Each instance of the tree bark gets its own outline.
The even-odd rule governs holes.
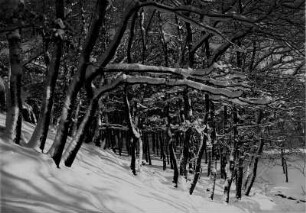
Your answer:
[[[93,120],[96,110],[98,106],[98,100],[94,99],[92,99],[88,107],[87,111],[78,129],[77,133],[72,140],[70,144],[64,154],[65,164],[65,166],[70,167],[73,163],[79,150],[83,144],[86,133],[89,129],[91,122],[89,121]]]
[[[28,144],[29,147],[36,148],[40,140],[40,148],[43,153],[47,137],[50,123],[51,119],[51,113],[53,105],[53,100],[55,89],[56,81],[58,76],[63,48],[63,42],[61,38],[57,38],[56,45],[54,50],[52,56],[51,62],[47,69],[46,84],[45,94],[42,106],[41,105],[39,120]],[[64,19],[64,0],[56,0],[55,4],[56,8],[56,17],[62,20]]]
[[[198,152],[196,160],[196,167],[193,181],[190,188],[190,194],[192,194],[194,190],[198,180],[200,176],[201,168],[201,163],[203,154],[206,148],[206,141],[210,139],[207,133],[208,133],[208,129],[207,126],[206,126],[203,136],[201,133],[201,143]],[[209,107],[209,98],[208,94],[205,94],[205,107],[206,111],[204,123],[206,125],[208,121]]]
[[[21,89],[22,67],[21,63],[22,59],[21,38],[20,34],[19,29],[10,32],[7,36],[9,47],[9,59],[10,63],[9,82],[8,110],[6,118],[6,135],[10,141],[12,141],[19,145],[20,142],[22,123],[22,114],[21,116],[22,108]]]
[[[187,180],[187,170],[186,168],[189,157],[189,144],[191,139],[192,129],[193,128],[189,127],[186,132],[185,135],[186,133],[185,137],[183,150],[180,165],[180,175],[183,175]]]
[[[256,177],[257,173],[257,168],[260,156],[263,150],[265,140],[262,138],[262,129],[261,132],[261,136],[260,143],[258,149],[254,158],[253,170],[252,171],[252,177],[250,178],[250,182],[246,189],[245,194],[247,196],[249,196],[250,192]],[[261,109],[259,112],[259,114],[256,123],[259,124],[260,124],[263,117],[263,113]]]
[[[257,173],[257,168],[259,160],[259,158],[263,150],[264,143],[264,139],[261,139],[260,142],[259,147],[257,151],[256,156],[254,159],[254,162],[252,176],[250,182],[250,183],[247,188],[244,195],[249,196],[250,192],[256,177]]]
[[[108,5],[108,1],[97,1],[96,9],[90,29],[84,45],[83,51],[80,57],[77,72],[73,78],[71,83],[68,89],[62,112],[60,122],[55,138],[54,142],[52,146],[48,152],[51,156],[58,167],[61,160],[63,151],[67,140],[68,130],[72,112],[72,106],[79,90],[84,83],[86,71],[89,61],[90,54],[98,38],[100,29],[105,15],[106,9]]]

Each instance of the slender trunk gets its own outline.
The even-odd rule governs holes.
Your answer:
[[[178,183],[178,178],[179,174],[177,162],[176,154],[175,154],[173,146],[174,140],[172,137],[171,131],[169,126],[168,128],[169,144],[170,159],[173,166],[174,171],[173,182],[175,185],[176,188]]]
[[[285,181],[288,182],[288,169],[286,160],[284,156],[284,151],[283,146],[284,148],[284,142],[281,149],[281,160],[282,164],[283,172],[285,175],[285,179],[286,177]]]
[[[187,172],[186,168],[188,160],[189,148],[190,138],[191,140],[192,129],[190,126],[186,132],[186,136],[185,137],[183,150],[180,164],[180,175],[186,176],[185,177],[187,180]]]
[[[166,170],[166,153],[165,149],[166,149],[165,143],[162,132],[161,130],[159,137],[160,135],[159,139],[160,137],[160,141],[161,145],[160,143],[161,149],[161,155],[163,163],[163,170]]]
[[[208,178],[211,174],[212,160],[212,156],[211,145],[209,145],[208,148],[208,153],[207,151],[208,158],[207,173]]]
[[[77,132],[78,126],[78,120],[80,109],[82,102],[82,100],[78,95],[77,100],[78,98],[78,103],[75,113],[73,121],[72,134],[73,138]]]
[[[131,169],[133,174],[136,175],[136,140],[138,139],[132,136],[130,139],[131,149],[131,163],[130,167]]]
[[[29,142],[27,146],[35,149],[40,141],[40,148],[43,153],[45,144],[47,138],[49,127],[51,120],[51,115],[53,104],[53,100],[55,89],[56,82],[58,75],[60,66],[60,62],[63,50],[63,41],[59,38],[57,38],[55,48],[52,54],[51,62],[48,66],[46,78],[46,86],[44,99],[40,111],[39,120]],[[64,0],[56,0],[56,17],[60,19],[64,18]]]
[[[227,160],[227,156],[226,151],[225,149],[227,148],[223,148],[221,151],[220,162],[221,160],[220,165],[221,163],[220,168],[221,178],[224,179],[228,178],[226,176],[226,169],[225,171]]]
[[[156,143],[155,134],[153,131],[151,135],[152,141],[152,150],[154,154],[156,154],[155,149],[156,146],[155,145]]]
[[[203,154],[206,148],[206,141],[211,139],[210,138],[208,134],[207,135],[208,131],[207,127],[206,127],[203,135],[201,133],[201,143],[198,152],[196,160],[196,165],[194,177],[193,181],[190,188],[190,194],[192,194],[194,190],[198,180],[200,176],[201,168],[201,163]],[[206,112],[205,117],[204,124],[207,125],[208,120],[209,106],[209,98],[208,94],[205,94],[205,110]]]
[[[150,141],[153,141],[148,139],[150,138],[148,138],[147,145],[147,151],[149,163],[149,165],[152,165],[150,153]]]
[[[90,103],[87,110],[86,114],[83,119],[78,130],[76,135],[75,136],[67,149],[64,154],[65,164],[65,166],[70,167],[73,163],[80,148],[84,141],[84,138],[86,133],[89,129],[91,122],[89,121],[93,120],[96,110],[98,106],[98,102],[96,99],[92,99]]]
[[[203,144],[207,143],[205,141],[207,140],[207,136],[203,135],[205,136],[202,136],[201,140],[201,144],[197,155],[196,163],[196,167],[193,181],[190,188],[190,195],[192,194],[194,190],[198,180],[200,176],[201,170],[201,164],[202,158],[204,151],[205,145]]]
[[[21,89],[22,67],[21,63],[22,59],[21,38],[20,34],[19,29],[10,32],[7,36],[9,47],[9,58],[10,62],[9,77],[9,86],[8,111],[6,117],[6,135],[10,141],[12,141],[19,145],[20,142],[22,123],[22,114],[21,116],[22,108]]]
[[[159,24],[160,38],[162,45],[164,53],[165,66],[168,67],[169,62],[168,59],[168,47],[167,42],[165,37],[162,23],[163,23],[160,12],[158,12]]]
[[[236,197],[237,199],[241,199],[241,195],[243,179],[243,157],[241,153],[240,154],[238,162],[238,170],[237,174],[236,191]]]
[[[139,18],[141,32],[142,40],[142,64],[146,63],[145,62],[146,44],[147,43],[146,41],[146,31],[144,27],[144,20],[145,14],[144,16],[144,11],[145,10],[141,9],[140,14],[140,20]]]
[[[260,156],[263,150],[264,143],[264,139],[262,138],[261,138],[258,150],[257,151],[255,159],[254,157],[254,162],[252,176],[250,182],[250,183],[247,188],[245,194],[247,196],[249,196],[250,192],[256,177],[257,173],[257,168]]]
[[[121,157],[122,153],[123,141],[122,132],[120,129],[118,132],[118,144],[119,154]]]
[[[136,12],[133,16],[131,23],[130,33],[127,49],[127,61],[128,63],[132,63],[132,59],[131,54],[132,44],[134,36],[135,32],[134,34],[135,28],[135,23],[138,15],[137,14]]]
[[[148,134],[147,132],[143,132],[143,151],[145,156],[145,160],[147,164],[149,160],[148,159],[148,148],[147,150],[148,142]]]
[[[139,146],[139,156],[138,169],[139,173],[140,171],[140,169],[142,165],[143,157],[143,142],[141,137],[138,138]]]
[[[230,190],[234,174],[234,158],[233,154],[234,155],[233,151],[231,151],[229,163],[229,171],[227,173],[227,178],[224,184],[224,201],[227,203],[229,203],[230,194]]]
[[[212,101],[210,105],[211,111],[210,109],[211,123],[212,130],[211,135],[211,146],[212,144],[210,155],[211,155],[210,171],[212,182],[213,182],[212,185],[210,198],[213,200],[214,196],[215,186],[217,174],[217,161],[215,153],[216,151],[216,147],[217,141],[215,125],[215,109],[214,104]]]
[[[251,177],[251,165],[253,164],[254,156],[253,154],[252,156],[249,163],[247,167],[247,169],[245,177],[246,177],[245,180],[244,185],[243,183],[243,188],[245,191],[248,185],[248,183]],[[251,150],[251,153],[253,153],[253,150]]]
[[[124,100],[126,113],[126,118],[128,125],[128,132],[130,139],[130,144],[131,150],[130,148],[131,160],[131,167],[130,165],[133,174],[136,175],[136,148],[137,140],[141,139],[140,138],[140,135],[133,122],[131,112],[130,104],[128,98],[127,88],[125,88],[125,95]]]
[[[214,198],[215,187],[217,174],[217,168],[215,164],[215,160],[213,156],[211,172],[211,177],[210,177],[212,180],[212,184],[211,193],[210,197],[212,201]]]

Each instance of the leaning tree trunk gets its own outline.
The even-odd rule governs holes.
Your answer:
[[[246,189],[245,194],[247,196],[249,196],[250,192],[256,177],[257,173],[257,168],[259,159],[261,154],[263,150],[264,143],[264,139],[262,137],[262,129],[261,132],[261,137],[259,146],[254,158],[253,168],[252,175],[250,179],[250,182]],[[263,113],[261,109],[259,112],[259,114],[256,122],[258,125],[260,124],[263,117]],[[258,128],[260,128],[259,126]]]
[[[11,31],[7,36],[9,47],[10,70],[9,77],[9,89],[8,108],[7,106],[8,111],[6,117],[6,135],[10,141],[14,141],[16,144],[20,144],[22,121],[22,114],[21,116],[22,108],[21,89],[22,67],[21,63],[22,59],[21,38],[20,34],[19,29],[14,29],[16,30]]]
[[[82,144],[83,144],[86,133],[89,129],[91,122],[89,121],[94,120],[94,116],[98,106],[98,100],[96,99],[92,99],[87,109],[87,111],[78,129],[77,133],[72,140],[69,146],[65,152],[64,155],[65,162],[65,166],[70,167],[71,167]]]
[[[70,121],[72,113],[72,107],[78,93],[80,89],[84,82],[86,70],[89,63],[90,54],[98,38],[100,29],[104,18],[106,9],[108,5],[108,1],[97,1],[96,10],[93,15],[93,19],[87,38],[86,38],[82,54],[81,55],[79,61],[78,69],[76,74],[73,78],[72,82],[69,87],[64,104],[62,112],[59,126],[52,146],[48,152],[51,156],[58,167],[62,157],[63,151],[66,143]]]
[[[250,182],[250,183],[247,188],[244,195],[249,196],[250,192],[255,180],[257,173],[257,168],[260,156],[263,150],[264,143],[264,139],[262,138],[261,138],[258,150],[257,151],[255,159],[254,157],[254,162],[252,176]]]

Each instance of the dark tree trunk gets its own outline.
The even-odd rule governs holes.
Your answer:
[[[98,106],[98,100],[94,99],[90,102],[87,111],[78,129],[77,133],[70,144],[66,151],[64,155],[65,161],[65,166],[70,167],[73,163],[79,150],[80,149],[85,137],[86,133],[87,132],[89,128],[91,123],[90,121],[93,120],[96,110]]]
[[[180,165],[180,175],[183,175],[187,180],[187,170],[186,168],[189,157],[189,144],[191,139],[192,129],[190,126],[186,132],[184,143],[183,151],[182,153]]]
[[[243,157],[241,153],[240,154],[238,162],[238,170],[237,174],[236,191],[236,197],[237,199],[241,199],[241,194],[242,196],[241,190],[242,192],[243,175]]]
[[[90,54],[99,36],[99,32],[103,21],[106,9],[108,5],[108,1],[97,1],[96,10],[93,16],[93,21],[91,24],[87,38],[86,38],[82,54],[81,54],[78,66],[77,72],[73,78],[71,83],[68,89],[61,116],[60,122],[55,138],[54,142],[52,146],[48,152],[51,156],[58,167],[61,160],[63,151],[65,146],[68,134],[68,130],[72,112],[72,107],[78,93],[81,87],[84,83],[85,75],[87,67],[89,63]]]
[[[145,156],[145,160],[147,164],[149,160],[148,157],[148,147],[147,149],[148,143],[148,134],[147,132],[143,132],[143,151]]]
[[[131,113],[131,109],[130,104],[128,98],[127,88],[125,88],[125,95],[124,99],[125,107],[126,112],[125,112],[128,125],[128,134],[130,135],[131,159],[131,169],[133,174],[136,175],[136,147],[138,140],[141,140],[140,135],[133,122]]]
[[[43,153],[45,144],[47,138],[49,127],[51,120],[51,115],[53,104],[53,100],[55,89],[56,81],[58,76],[60,65],[60,61],[62,56],[63,46],[63,42],[61,38],[57,38],[56,45],[53,53],[52,54],[51,62],[49,65],[47,61],[48,68],[47,70],[46,81],[45,94],[42,106],[41,106],[39,119],[38,123],[35,128],[34,132],[27,146],[34,148],[37,146],[40,140],[40,148]],[[64,18],[64,0],[55,0],[56,8],[56,17],[63,20]]]
[[[246,189],[245,194],[247,196],[249,196],[251,189],[256,178],[257,172],[257,168],[260,156],[263,150],[265,140],[262,138],[262,129],[261,132],[261,137],[259,146],[254,158],[253,168],[252,173],[252,175],[250,179],[250,182]],[[258,125],[260,124],[263,117],[263,113],[261,109],[259,112],[259,114],[256,122]]]
[[[149,163],[149,165],[152,165],[150,153],[150,141],[153,141],[148,139],[150,138],[148,136],[147,147],[147,152]]]
[[[208,151],[207,152],[208,158],[207,173],[208,178],[211,174],[212,159],[212,152],[210,147]]]
[[[173,166],[174,171],[173,182],[175,185],[176,188],[178,183],[178,179],[179,173],[178,168],[176,155],[174,151],[173,146],[174,139],[172,137],[170,127],[167,128],[169,128],[168,132],[169,138],[169,145],[170,157],[171,163]]]
[[[167,162],[166,161],[166,153],[165,148],[166,150],[165,142],[163,137],[163,133],[161,130],[159,136],[160,140],[161,152],[161,156],[163,163],[163,170],[166,170],[166,166]]]
[[[227,203],[229,203],[230,194],[230,190],[234,174],[234,155],[233,157],[234,153],[232,152],[231,151],[229,162],[229,173],[227,174],[227,178],[224,185],[224,201]]]
[[[254,159],[254,162],[252,176],[250,182],[250,183],[247,188],[245,194],[247,196],[249,196],[251,189],[256,178],[257,172],[257,168],[259,160],[259,158],[263,150],[264,143],[264,139],[261,139],[260,142],[259,147],[257,151],[256,156]]]
[[[283,171],[284,175],[285,173],[285,179],[286,177],[285,181],[288,182],[288,171],[287,162],[284,156],[284,150],[283,146],[284,148],[284,142],[281,148],[281,160]]]
[[[73,136],[77,133],[78,125],[78,120],[80,109],[82,103],[82,99],[79,97],[77,97],[78,103],[75,113],[73,121],[72,133],[70,134]]]
[[[117,134],[118,140],[118,146],[119,154],[121,157],[122,153],[123,142],[122,131],[120,130],[118,130]]]
[[[206,139],[207,141],[207,137],[204,135],[203,139],[201,140],[201,144],[197,155],[196,166],[194,177],[193,181],[190,188],[190,194],[192,194],[194,190],[198,180],[200,176],[201,170],[201,162],[204,151],[205,144],[204,146]]]
[[[137,138],[133,137],[130,138],[131,150],[131,163],[130,167],[132,171],[133,174],[136,175],[136,142]]]
[[[227,157],[226,148],[223,148],[221,151],[220,162],[221,160],[220,165],[221,163],[220,168],[221,178],[224,179],[228,178],[227,177],[225,167],[226,169]]]

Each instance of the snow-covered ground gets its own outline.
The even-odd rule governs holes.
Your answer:
[[[203,174],[199,181],[193,195],[188,194],[190,181],[186,182],[182,177],[176,189],[171,182],[173,173],[170,169],[163,171],[160,162],[157,157],[153,162],[153,166],[145,165],[137,176],[132,175],[129,166],[130,161],[129,157],[116,155],[111,151],[106,151],[93,146],[84,144],[73,166],[69,168],[62,166],[59,170],[48,155],[13,144],[8,143],[0,138],[1,177],[1,212],[8,213],[14,212],[33,213],[61,212],[65,213],[74,212],[125,212],[129,213],[146,212],[173,212],[177,213],[194,212],[274,212],[305,212],[305,203],[273,195],[280,192],[288,196],[301,199],[306,199],[301,187],[305,187],[305,177],[300,170],[293,166],[298,160],[290,162],[289,177],[289,183],[285,183],[285,178],[279,165],[274,165],[267,160],[261,162],[255,187],[252,191],[250,197],[244,197],[238,201],[234,199],[234,191],[229,205],[222,203],[222,180],[217,180],[215,199],[212,201],[208,198],[210,179]],[[24,127],[24,137],[29,138],[33,127],[27,123]],[[4,126],[4,116],[0,114],[0,126]],[[50,132],[50,142],[55,133]]]

